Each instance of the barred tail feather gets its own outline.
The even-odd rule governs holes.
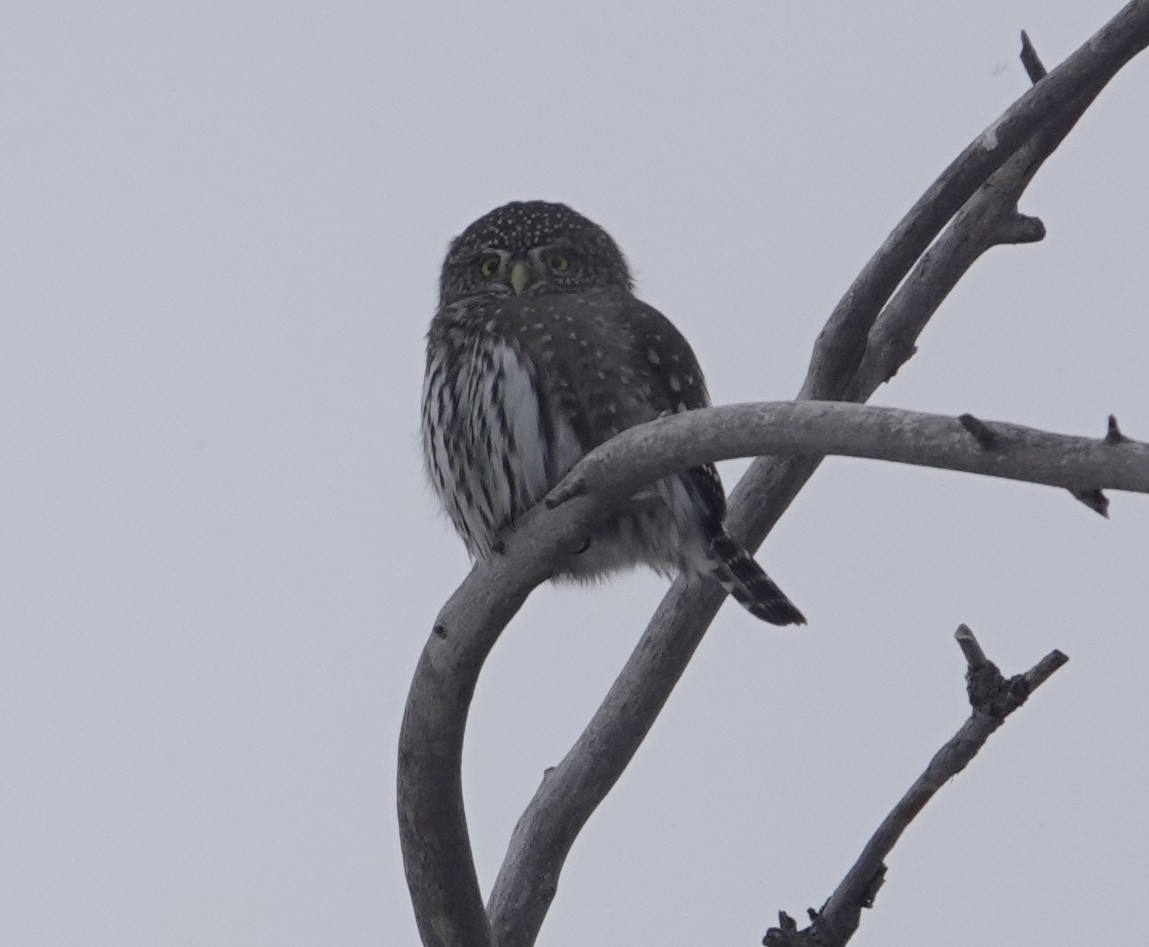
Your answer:
[[[806,619],[781,590],[766,574],[749,553],[722,529],[709,539],[716,561],[711,574],[735,600],[757,618],[776,625],[806,624]]]

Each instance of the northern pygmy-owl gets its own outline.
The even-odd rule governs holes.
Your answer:
[[[502,532],[545,496],[588,451],[625,429],[669,413],[705,407],[710,403],[703,376],[689,343],[661,313],[634,297],[629,269],[617,245],[603,229],[562,204],[535,201],[507,203],[470,225],[451,245],[441,273],[440,306],[430,325],[422,408],[422,434],[427,474],[473,558],[491,555]],[[642,563],[667,576],[682,571],[715,579],[756,617],[775,624],[805,623],[802,615],[746,551],[725,532],[726,497],[715,467],[705,465],[662,479],[611,516],[554,578],[589,579]]]

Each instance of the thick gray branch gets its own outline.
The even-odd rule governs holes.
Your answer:
[[[656,478],[702,463],[747,456],[809,454],[850,456],[947,469],[1075,489],[1108,489],[1149,492],[1149,445],[1125,438],[1120,441],[1053,434],[1005,422],[975,422],[993,438],[989,443],[969,431],[969,414],[959,418],[893,408],[838,402],[799,401],[721,406],[668,417],[630,429],[590,453],[554,493],[574,492],[571,503],[582,502],[599,510],[604,496],[610,509]]]

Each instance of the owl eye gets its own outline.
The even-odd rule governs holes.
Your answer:
[[[547,262],[552,271],[556,273],[567,273],[571,268],[571,258],[561,253],[554,253],[548,256]]]
[[[498,272],[500,265],[500,257],[495,254],[490,254],[483,257],[480,262],[478,267],[480,275],[485,279],[489,279]]]

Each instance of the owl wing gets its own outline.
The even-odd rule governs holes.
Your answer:
[[[628,323],[633,327],[633,356],[644,364],[652,383],[654,399],[664,405],[665,410],[676,412],[710,406],[710,401],[703,374],[693,351],[686,339],[670,321],[656,309],[634,298],[627,306]]]
[[[635,298],[628,306],[629,322],[633,328],[634,359],[644,365],[652,388],[652,398],[660,413],[676,413],[710,406],[710,400],[702,370],[690,345],[678,329],[661,312]],[[726,511],[725,492],[714,464],[707,464],[687,470],[683,475],[704,516],[704,525],[711,534],[721,530]]]

